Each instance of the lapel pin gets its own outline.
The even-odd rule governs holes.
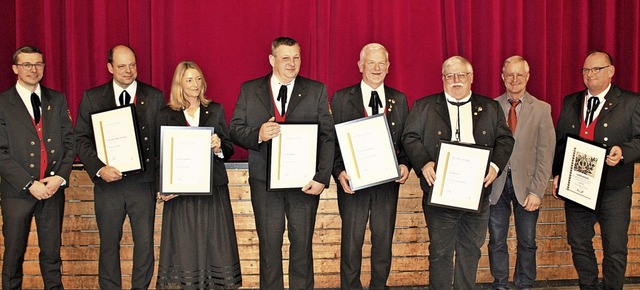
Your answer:
[[[47,110],[50,111],[51,110],[51,106],[49,105],[48,104]]]

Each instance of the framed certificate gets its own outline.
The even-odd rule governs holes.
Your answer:
[[[100,160],[107,165],[114,167],[124,174],[136,173],[144,170],[144,165],[140,148],[139,137],[135,109],[134,105],[128,105],[92,114],[91,116],[96,148],[97,154]]]
[[[213,156],[211,146],[211,136],[214,132],[214,128],[210,127],[166,126],[161,126],[160,131],[161,138],[160,142],[160,193],[165,194],[200,195],[207,194],[212,194],[212,177]]]
[[[492,148],[475,145],[441,140],[440,142],[436,165],[436,176],[434,184],[431,188],[431,193],[427,204],[431,205],[451,208],[468,211],[478,212],[484,189],[483,181],[487,172],[492,152]]]
[[[318,124],[300,124],[284,123],[280,124],[280,134],[271,140],[268,150],[267,190],[271,191],[293,189],[300,189],[313,179],[316,172],[317,156]]]
[[[562,169],[558,185],[558,195],[569,200],[573,201],[590,209],[595,210],[600,191],[603,181],[603,175],[605,168],[605,161],[607,153],[607,149],[603,146],[594,142],[584,140],[577,136],[567,135],[566,140],[565,154],[563,158]]]
[[[347,173],[350,177],[349,185],[352,190],[358,190],[395,180],[400,177],[397,159],[386,117],[383,113],[372,116],[358,119],[334,125],[336,132],[344,165]]]

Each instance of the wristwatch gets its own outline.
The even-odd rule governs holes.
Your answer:
[[[33,185],[35,181],[33,179],[29,181],[30,182],[26,184],[24,188],[24,190],[29,190],[32,185]]]

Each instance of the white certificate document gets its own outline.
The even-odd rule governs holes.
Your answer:
[[[441,141],[436,166],[436,177],[432,189],[429,204],[433,205],[453,208],[470,211],[478,211],[480,202],[484,191],[484,185],[483,181],[490,161],[491,149],[475,145],[445,141]]]
[[[602,180],[603,173],[607,151],[606,148],[593,142],[588,142],[573,136],[567,136],[565,153],[558,188],[558,195],[582,205],[590,209],[595,210],[597,203]]]
[[[130,105],[121,107],[115,109],[93,114],[91,115],[97,154],[99,159],[108,166],[114,167],[123,173],[144,170],[139,147],[137,129],[135,118],[134,106]]]
[[[269,157],[268,174],[267,182],[269,191],[270,190],[301,188],[311,181],[315,175],[316,171],[318,128],[318,124],[295,124],[287,123],[285,124],[280,124],[280,134],[271,140]]]
[[[211,194],[211,190],[212,150],[210,145],[213,132],[213,127],[162,126],[161,126],[161,157],[160,155],[161,178],[160,191],[164,194]]]
[[[352,190],[362,189],[398,179],[400,175],[396,156],[385,114],[378,114],[373,116],[358,119],[338,124],[335,125],[336,132],[345,169],[350,178],[350,186]]]

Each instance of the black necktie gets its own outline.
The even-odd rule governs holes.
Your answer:
[[[382,108],[382,103],[377,91],[372,91],[370,101],[368,106],[371,107],[372,113],[372,115],[375,115],[379,113],[379,108]]]
[[[124,89],[119,98],[120,104],[122,106],[127,105],[130,103],[131,99],[131,97],[126,90],[125,91]]]
[[[464,102],[455,101],[457,102],[447,100],[449,103],[457,107],[457,119],[455,137],[456,135],[456,141],[459,142],[461,141],[460,134],[460,106],[464,105],[470,102],[470,98],[469,100],[468,100]]]
[[[287,92],[287,86],[285,85],[281,85],[277,99],[277,100],[281,102],[281,114],[283,117],[286,113]]]
[[[32,93],[31,96],[31,102],[33,110],[33,115],[35,123],[36,124],[38,124],[40,120],[40,107],[41,103],[39,98],[37,94],[36,93]]]
[[[586,126],[588,126],[593,122],[595,111],[596,111],[598,107],[600,102],[598,97],[594,96],[593,96],[588,99],[587,111],[585,120]]]

